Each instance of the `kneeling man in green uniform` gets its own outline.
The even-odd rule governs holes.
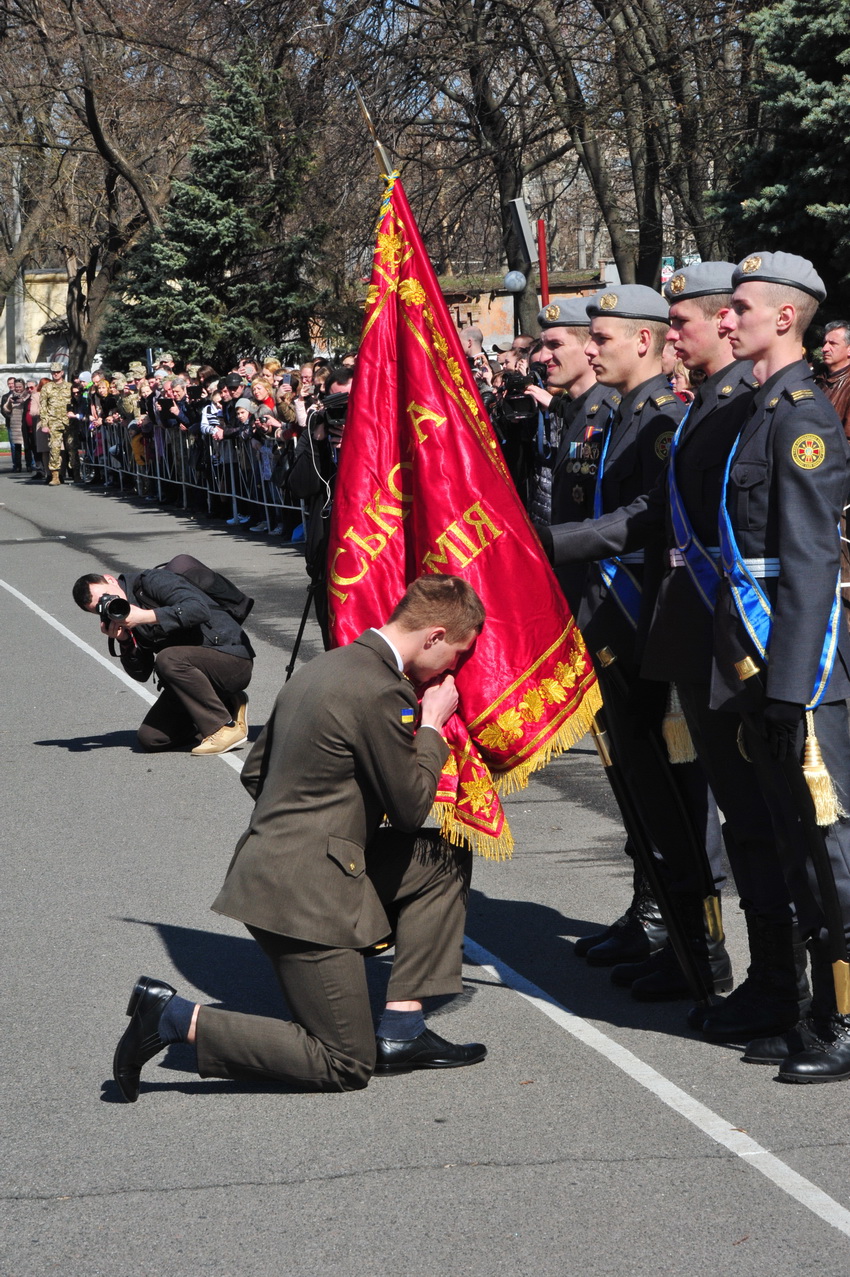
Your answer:
[[[239,842],[213,910],[243,922],[270,959],[292,1015],[292,1021],[213,1009],[182,998],[165,981],[140,976],[126,1009],[131,1021],[116,1049],[113,1073],[125,1101],[137,1100],[142,1066],[173,1041],[193,1042],[201,1077],[267,1079],[310,1090],[341,1091],[365,1088],[373,1073],[465,1066],[484,1059],[484,1045],[447,1043],[424,1025],[422,999],[461,991],[462,942],[471,865],[470,849],[448,845],[433,828],[423,830],[449,750],[440,732],[458,705],[453,671],[472,649],[484,623],[484,607],[473,589],[457,577],[425,576],[413,582],[385,624],[303,666],[280,692],[270,718],[246,760],[241,779],[255,803],[249,826]],[[392,937],[396,946],[386,1008],[375,1033],[368,998],[363,951]]]

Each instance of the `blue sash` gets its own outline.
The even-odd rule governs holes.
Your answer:
[[[698,595],[709,610],[713,612],[716,602],[721,576],[719,569],[708,551],[695,534],[678,490],[675,472],[675,453],[690,412],[689,407],[672,440],[669,453],[667,480],[668,496],[672,523],[676,544],[684,559],[686,568]]]
[[[597,566],[604,584],[613,596],[632,626],[636,629],[640,609],[642,588],[639,583],[623,564],[617,556],[598,561]],[[606,422],[605,435],[599,459],[594,497],[594,518],[599,518],[603,514],[602,485],[605,461],[613,430],[614,409]]]
[[[726,467],[719,516],[719,536],[723,571],[729,583],[735,605],[743,625],[763,661],[768,662],[768,652],[773,616],[769,599],[745,565],[739,550],[727,507],[727,489],[732,463],[740,441],[739,435],[730,453]],[[825,694],[836,656],[841,609],[839,572],[827,630],[824,639],[812,698],[806,709],[815,709]]]

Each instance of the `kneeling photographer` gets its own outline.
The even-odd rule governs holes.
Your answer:
[[[307,571],[311,579],[311,592],[315,598],[316,617],[321,629],[325,648],[330,647],[326,585],[326,565],[330,527],[330,519],[339,452],[342,442],[353,370],[346,367],[335,367],[329,372],[321,398],[308,413],[306,427],[296,445],[294,460],[289,475],[289,490],[295,498],[307,503],[307,532],[305,544],[305,556]]]
[[[241,626],[254,603],[229,581],[189,555],[178,556],[165,565],[130,576],[90,573],[76,580],[72,594],[79,607],[100,617],[101,631],[109,637],[112,654],[116,642],[124,672],[143,683],[154,673],[161,693],[139,728],[138,737],[144,751],[153,752],[191,746],[193,755],[222,754],[240,746],[247,738],[247,688],[252,675],[254,651]]]

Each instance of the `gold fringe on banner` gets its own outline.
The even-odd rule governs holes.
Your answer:
[[[813,712],[809,709],[806,713],[806,737],[802,769],[814,803],[816,823],[820,826],[830,826],[846,813],[841,806],[831,777],[825,765],[820,747],[815,733]]]
[[[675,765],[696,761],[696,752],[675,684],[671,683],[669,687],[667,707],[661,730],[666,744],[670,763]]]
[[[530,776],[547,765],[552,758],[572,748],[589,732],[594,719],[602,706],[602,696],[598,684],[593,684],[586,690],[580,704],[549,739],[535,752],[509,770],[494,775],[494,786],[498,794],[511,794],[527,787]]]
[[[497,837],[457,820],[454,804],[436,803],[432,808],[431,816],[439,823],[441,835],[449,842],[456,845],[468,844],[475,854],[492,861],[505,861],[511,858],[514,847],[514,840],[506,818],[501,831]]]
[[[493,791],[498,794],[510,794],[527,787],[531,775],[546,766],[552,758],[569,750],[587,734],[602,704],[602,697],[597,683],[586,691],[580,705],[537,751],[510,770],[493,776]],[[467,842],[475,853],[488,860],[503,861],[511,858],[514,846],[514,840],[506,817],[498,835],[457,820],[455,803],[438,802],[433,805],[431,815],[439,825],[443,838],[457,846]]]

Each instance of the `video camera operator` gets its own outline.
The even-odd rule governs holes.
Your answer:
[[[533,348],[530,365],[522,352],[515,353],[512,360],[503,364],[501,384],[489,409],[492,423],[502,449],[506,463],[525,508],[531,513],[541,470],[550,463],[554,450],[549,439],[549,424],[531,391],[545,385],[545,375],[542,366],[535,366]]]
[[[326,564],[330,526],[330,519],[339,451],[342,446],[348,402],[354,371],[346,367],[335,367],[329,371],[321,397],[307,413],[307,426],[296,444],[294,461],[289,476],[289,489],[296,499],[308,504],[308,524],[305,545],[306,568],[311,579],[317,616],[326,650],[330,647],[326,585]]]
[[[227,579],[188,555],[180,555],[161,567],[128,576],[92,573],[80,577],[73,586],[73,598],[81,609],[100,616],[101,632],[109,636],[112,653],[116,642],[124,671],[141,683],[155,673],[161,694],[139,728],[138,737],[143,749],[149,753],[190,746],[193,755],[225,753],[241,745],[247,738],[246,690],[252,675],[254,651],[241,625],[254,603]]]

